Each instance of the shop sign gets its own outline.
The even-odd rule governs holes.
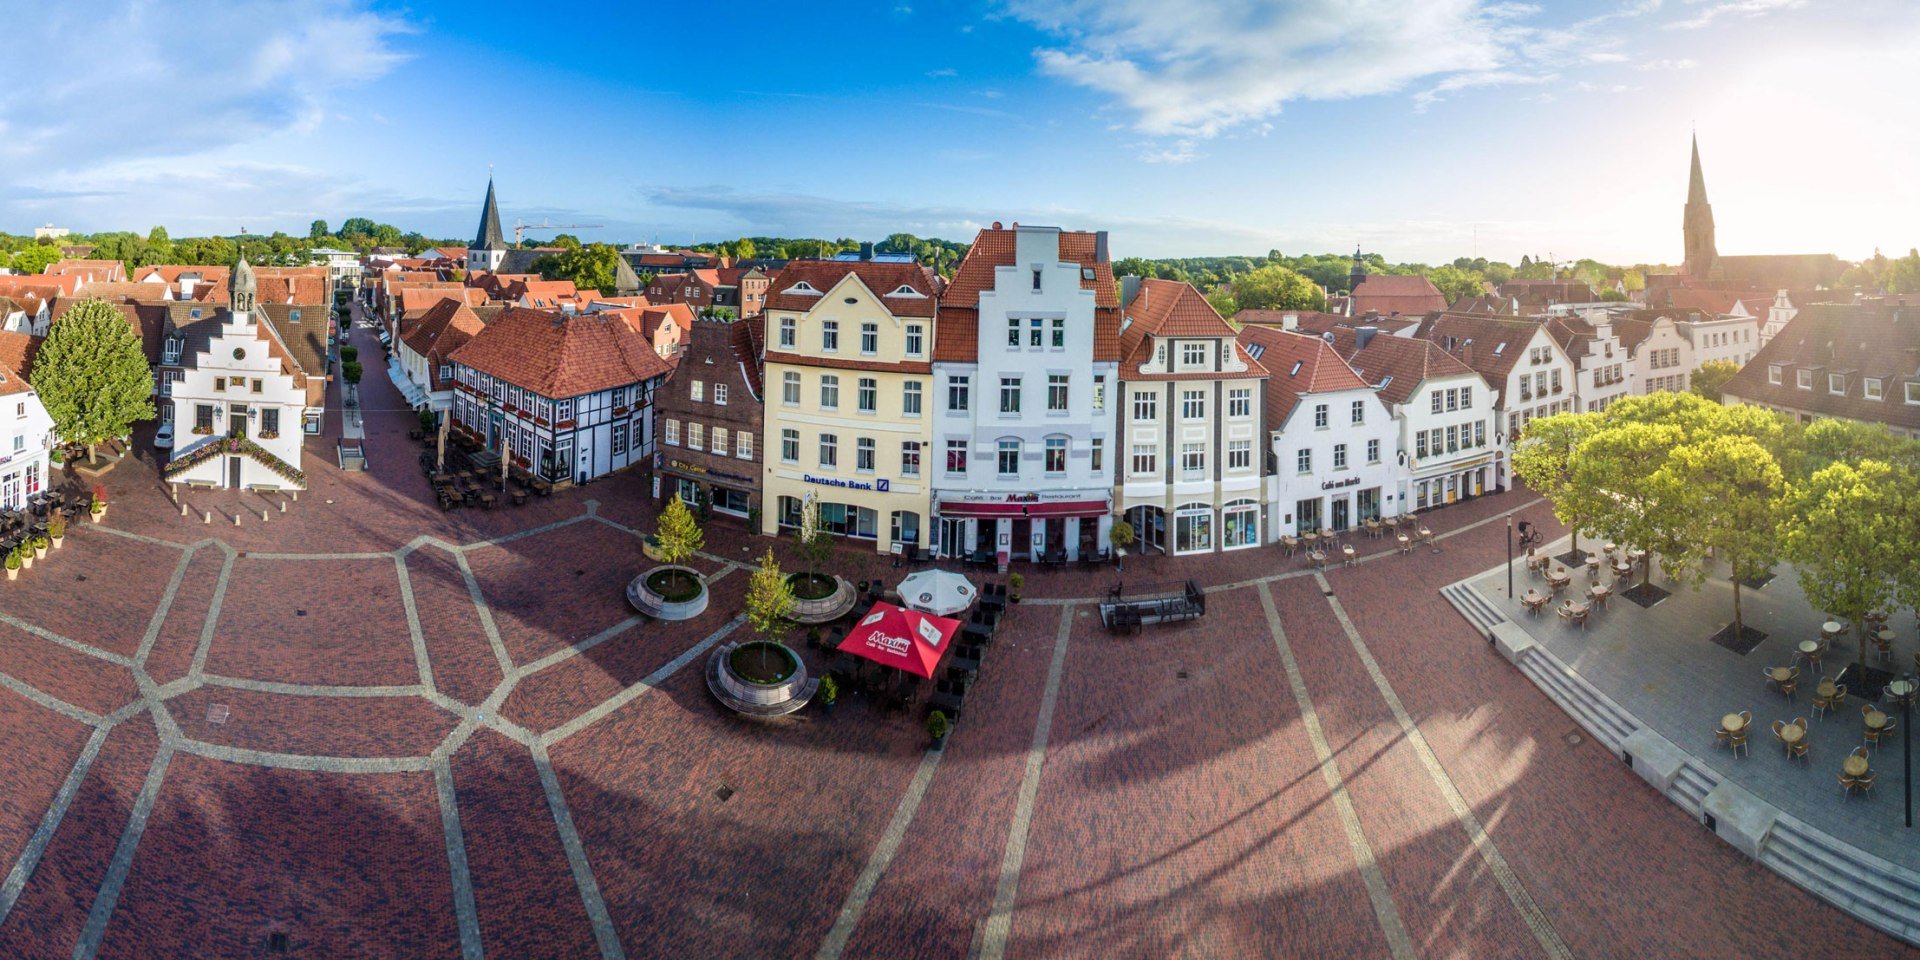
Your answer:
[[[995,492],[981,491],[938,493],[939,500],[959,503],[993,503],[1026,504],[1110,499],[1109,491],[1061,490],[1057,491],[1021,492]]]
[[[711,469],[676,459],[666,462],[669,468],[682,472],[702,474],[736,482],[749,484],[757,482],[750,478]]]
[[[1351,486],[1357,486],[1361,478],[1357,474],[1338,480],[1330,480],[1322,482],[1321,487],[1324,490],[1330,490],[1343,488]]]
[[[809,474],[803,474],[803,482],[844,489],[861,490],[885,493],[890,492],[890,480],[884,479],[877,479],[871,482],[827,477],[820,477]]]

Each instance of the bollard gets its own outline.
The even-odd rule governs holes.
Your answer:
[[[210,524],[211,520],[211,511],[209,510],[204,513],[203,523]]]
[[[236,512],[233,516],[233,525],[237,527],[241,526],[241,521],[240,514]]]
[[[188,506],[183,503],[179,503],[180,510],[180,514],[184,517],[188,515]]]
[[[279,512],[283,514],[286,513],[287,501],[283,500],[278,502]]]
[[[264,523],[269,520],[269,512],[263,509],[261,512],[261,516]]]

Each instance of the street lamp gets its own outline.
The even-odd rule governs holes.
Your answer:
[[[1901,721],[1903,729],[1904,793],[1903,807],[1905,826],[1909,829],[1913,827],[1912,776],[1912,714],[1916,691],[1920,689],[1920,680],[1914,673],[1909,673],[1886,685],[1886,691],[1901,707]]]
[[[1509,599],[1513,598],[1514,592],[1512,566],[1514,547],[1514,520],[1510,514],[1507,519],[1507,576]],[[1522,519],[1518,524],[1520,534],[1519,543],[1524,549],[1540,542],[1542,535],[1538,528]]]

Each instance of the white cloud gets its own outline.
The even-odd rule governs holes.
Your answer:
[[[1692,17],[1671,22],[1665,25],[1667,29],[1696,29],[1701,28],[1726,15],[1761,16],[1779,10],[1805,6],[1806,0],[1728,0],[1707,7]],[[1689,0],[1696,3],[1700,0]]]
[[[1674,71],[1694,69],[1699,66],[1698,61],[1688,58],[1680,58],[1678,59],[1661,59],[1650,61],[1637,65],[1636,69],[1643,71]]]
[[[222,166],[216,159],[227,149],[284,135],[310,134],[339,114],[344,91],[381,77],[404,57],[391,44],[408,26],[345,0],[287,4],[258,0],[228,0],[210,3],[124,2],[105,12],[85,5],[54,5],[9,23],[9,42],[14,50],[33,50],[36,63],[86,65],[84,69],[18,70],[0,103],[0,127],[10,131],[0,155],[0,182],[44,190],[79,189],[96,193],[124,192],[140,176],[166,169],[181,177],[206,177]]]
[[[1583,59],[1591,63],[1617,63],[1626,61],[1630,58],[1625,54],[1612,51],[1597,51],[1585,55]]]

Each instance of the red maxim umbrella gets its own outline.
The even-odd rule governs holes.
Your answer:
[[[929,678],[946,649],[946,643],[961,626],[959,621],[909,610],[892,604],[882,602],[875,604],[850,632],[837,649]]]

